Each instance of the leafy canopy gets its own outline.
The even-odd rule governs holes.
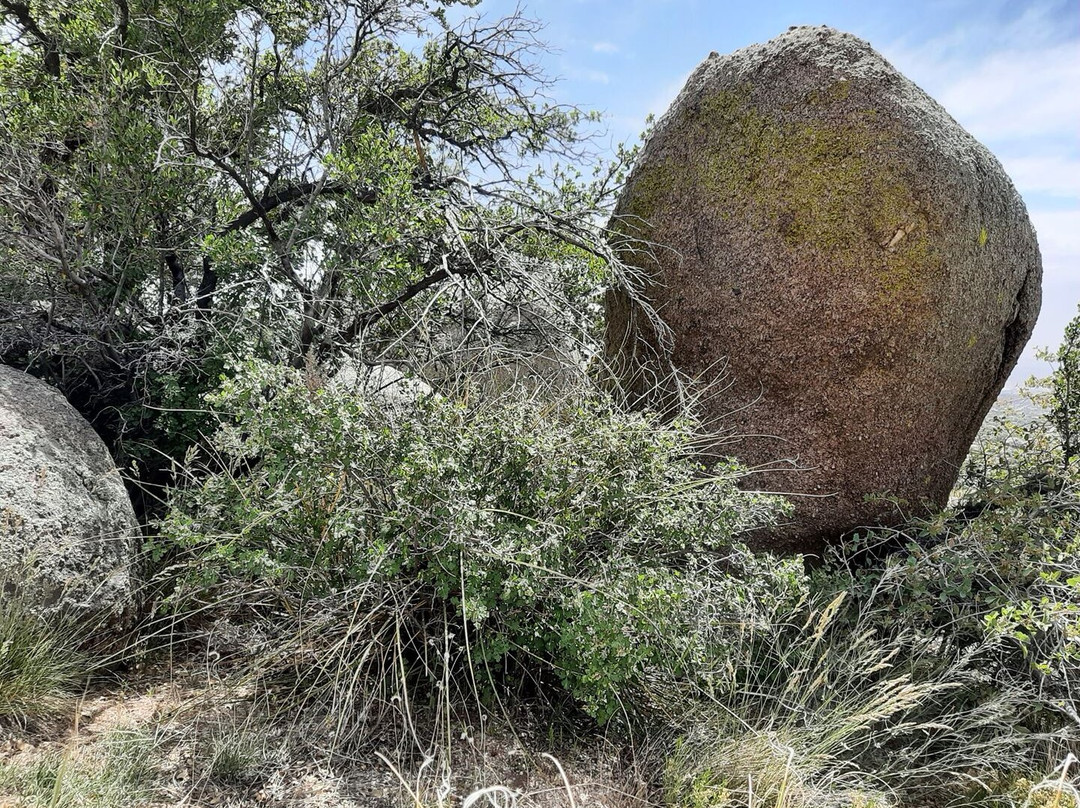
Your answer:
[[[49,377],[107,433],[150,440],[175,455],[197,436],[197,422],[139,407],[194,408],[231,359],[253,354],[296,366],[333,364],[345,352],[367,361],[420,360],[521,330],[583,335],[592,326],[580,303],[614,262],[598,231],[599,215],[620,178],[622,158],[587,182],[557,166],[559,158],[582,158],[581,113],[549,102],[532,64],[537,25],[517,15],[493,22],[466,16],[452,0],[210,0],[80,0],[76,2],[0,2],[0,360]]]

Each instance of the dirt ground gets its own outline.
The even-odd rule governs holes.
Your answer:
[[[53,779],[86,780],[86,795],[61,798],[30,794],[30,787],[0,783],[0,808],[35,808],[39,805],[90,805],[106,808],[242,808],[458,808],[645,808],[652,773],[633,763],[634,753],[601,736],[563,748],[552,742],[552,728],[530,718],[514,721],[444,724],[439,740],[381,749],[378,745],[348,754],[327,748],[329,736],[318,725],[267,720],[251,693],[193,665],[169,671],[145,671],[88,688],[63,716],[0,729],[0,766],[9,772],[53,771]],[[111,791],[99,783],[120,777],[120,785]]]

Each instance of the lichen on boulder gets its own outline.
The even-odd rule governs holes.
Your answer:
[[[1041,263],[1035,234],[1021,199],[997,160],[938,105],[859,38],[823,26],[794,28],[766,43],[704,60],[650,136],[626,184],[609,227],[643,277],[640,289],[612,289],[607,299],[606,355],[619,381],[634,400],[670,406],[676,371],[705,383],[704,415],[709,426],[724,437],[716,452],[735,455],[758,471],[747,483],[763,490],[791,493],[795,508],[791,522],[751,538],[758,547],[786,552],[814,552],[861,525],[887,522],[915,509],[943,506],[971,442],[1029,338],[1040,306]],[[665,326],[644,314],[651,306]]]
[[[27,606],[43,616],[64,616],[104,632],[123,628],[133,609],[133,562],[139,527],[119,472],[100,437],[56,389],[37,379],[9,367],[0,367],[0,597],[20,597]]]

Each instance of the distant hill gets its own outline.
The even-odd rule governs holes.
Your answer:
[[[1001,393],[988,414],[987,420],[997,415],[1003,415],[1007,412],[1011,413],[1013,417],[1025,422],[1033,420],[1045,414],[1045,409],[1037,403],[1015,389],[1007,389]]]

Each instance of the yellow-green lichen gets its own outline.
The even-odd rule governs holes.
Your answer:
[[[701,100],[678,126],[683,129],[659,159],[648,160],[637,170],[623,213],[644,222],[672,217],[689,197],[696,197],[703,205],[760,232],[775,232],[792,254],[815,252],[818,262],[838,272],[868,274],[881,298],[926,301],[924,278],[939,261],[931,239],[930,228],[908,181],[887,155],[897,149],[896,135],[869,116],[856,113],[839,120],[809,118],[794,123],[781,121],[755,108],[746,89],[717,92]],[[843,98],[850,89],[844,81],[821,92],[821,97]],[[637,234],[648,238],[648,227]]]
[[[834,82],[824,89],[815,89],[810,91],[806,96],[807,102],[815,106],[838,102],[846,100],[850,93],[850,82],[846,79],[841,79]]]
[[[977,241],[979,248],[984,247],[987,242],[988,238],[988,231],[984,226],[980,231]]]
[[[673,182],[687,179],[675,172],[667,161],[648,164],[639,168],[635,175],[631,193],[624,195],[625,203],[613,225],[614,229],[621,234],[635,238],[648,239],[651,235],[654,218],[662,206],[665,198],[670,192]]]

